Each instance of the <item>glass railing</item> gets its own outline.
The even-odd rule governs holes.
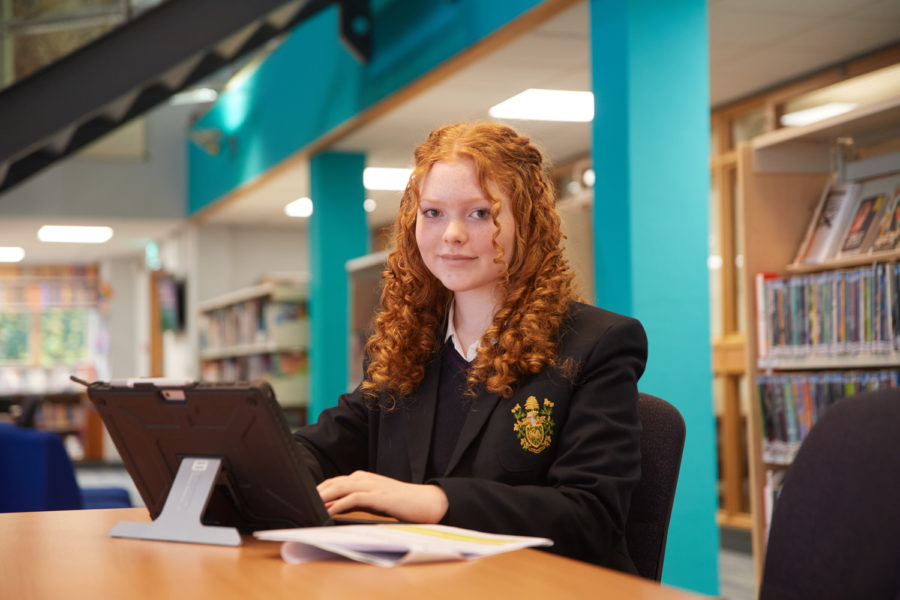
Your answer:
[[[132,19],[166,0],[0,0],[0,90],[28,76]]]

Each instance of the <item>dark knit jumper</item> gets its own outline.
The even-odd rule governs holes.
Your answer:
[[[454,347],[452,339],[448,339],[440,353],[441,368],[434,425],[426,479],[444,476],[446,469],[464,423],[469,404],[464,396],[466,377],[470,366]]]

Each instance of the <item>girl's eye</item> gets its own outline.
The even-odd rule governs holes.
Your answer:
[[[490,218],[490,209],[478,209],[473,211],[472,215],[477,219],[486,219]]]
[[[436,209],[430,208],[428,209],[423,209],[422,212],[423,216],[427,218],[434,218],[439,216],[439,211]]]

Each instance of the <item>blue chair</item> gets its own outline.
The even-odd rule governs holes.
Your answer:
[[[0,512],[21,512],[91,508],[119,508],[132,506],[128,492],[120,488],[80,489],[76,481],[74,467],[59,436],[52,433],[0,424]]]

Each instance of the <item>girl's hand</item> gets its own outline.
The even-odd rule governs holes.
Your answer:
[[[365,471],[356,471],[350,475],[330,478],[319,484],[317,489],[331,516],[358,510],[391,516],[403,521],[422,523],[437,523],[442,519],[448,508],[447,496],[439,486],[407,483]]]

